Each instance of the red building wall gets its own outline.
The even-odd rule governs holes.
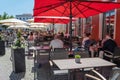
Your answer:
[[[116,29],[115,34],[115,40],[120,47],[120,9],[117,9],[116,14],[116,22],[115,26],[116,24],[116,28],[115,31]],[[117,0],[117,2],[120,2],[120,0]]]
[[[99,21],[99,14],[92,17],[92,25],[93,25],[93,29],[92,29],[92,38],[96,40],[99,40],[99,37],[101,37],[101,36],[99,36],[99,34],[103,34],[99,32],[101,30],[99,30],[100,25],[99,24],[101,22]],[[93,1],[110,1],[110,0],[93,0]],[[92,0],[91,0],[92,1]]]
[[[92,34],[91,32],[92,36],[91,34],[92,38],[93,39],[98,40],[99,38],[99,15],[96,15],[92,17],[92,26],[93,24],[92,29]]]
[[[100,30],[99,30],[99,14],[92,17],[92,25],[93,25],[93,29],[92,29],[92,38],[96,40],[99,40],[99,32]],[[93,0],[93,1],[103,1],[103,0]],[[109,0],[104,0],[104,1],[109,1]],[[92,0],[91,0],[92,1]],[[102,34],[102,33],[101,34]]]

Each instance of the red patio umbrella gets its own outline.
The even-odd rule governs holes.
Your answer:
[[[120,4],[119,3],[111,2],[107,2],[95,1],[91,1],[75,0],[50,0],[52,1],[48,0],[43,0],[45,1],[39,0],[35,0],[34,9],[34,16],[46,16],[44,15],[49,16],[67,16],[69,17],[71,15],[75,17],[79,17],[83,18],[95,15],[101,13],[117,8],[119,8],[120,6]]]
[[[70,17],[70,41],[72,41],[72,17],[79,17],[83,18],[95,15],[101,13],[117,8],[120,8],[120,4],[119,3],[111,2],[107,2],[95,1],[91,1],[75,0],[43,0],[45,1],[39,0],[35,0],[34,9],[34,16],[66,16]],[[72,42],[70,46],[70,52],[72,49]]]
[[[45,16],[38,16],[34,18],[34,22],[38,22],[47,23],[54,23],[52,24],[57,23],[64,24],[68,24],[70,21],[69,17],[59,17]],[[75,21],[76,19],[77,18],[73,18],[72,21]]]

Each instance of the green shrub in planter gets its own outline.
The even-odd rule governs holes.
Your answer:
[[[13,67],[13,71],[17,73],[21,72],[25,72],[26,68],[25,63],[25,46],[23,41],[22,40],[21,34],[19,31],[17,34],[17,39],[15,40],[13,45],[12,46],[11,55],[12,53],[12,59]],[[18,65],[19,65],[19,66],[18,67]]]
[[[17,38],[14,42],[13,46],[11,47],[16,48],[25,48],[25,44],[20,32],[17,33]]]
[[[74,58],[80,58],[82,57],[78,54],[74,56],[76,57]]]
[[[0,41],[2,41],[2,34],[0,32]]]

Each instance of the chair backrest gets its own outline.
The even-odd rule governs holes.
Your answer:
[[[120,56],[120,47],[115,47],[114,53],[113,56]]]
[[[80,51],[81,58],[89,58],[90,57],[89,54],[81,52]]]
[[[65,48],[54,48],[54,51],[61,51],[59,52],[63,51],[67,51],[66,50]]]
[[[67,59],[68,57],[68,51],[64,50],[59,51],[61,50],[55,50],[50,53],[50,58],[51,60],[60,59]]]
[[[76,51],[74,55],[77,53],[78,54],[82,57],[80,58],[89,58],[90,57],[88,53],[85,52],[87,51]]]

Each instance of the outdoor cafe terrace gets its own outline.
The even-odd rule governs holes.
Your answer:
[[[93,16],[100,13],[104,13],[108,11],[120,8],[120,3],[112,2],[93,1],[69,0],[46,0],[42,1],[38,0],[34,0],[35,4],[34,3],[33,15],[35,20],[33,21],[38,22],[50,22],[54,24],[55,23],[70,23],[69,26],[69,37],[67,36],[63,38],[62,36],[61,39],[64,43],[63,48],[57,48],[51,49],[50,44],[51,40],[53,40],[53,35],[50,36],[46,35],[39,35],[39,39],[35,41],[30,36],[28,40],[28,35],[25,35],[21,36],[21,29],[20,31],[19,29],[17,34],[16,39],[11,37],[11,34],[7,34],[7,36],[3,35],[0,32],[0,37],[3,36],[8,37],[10,40],[1,40],[0,43],[0,62],[1,60],[0,67],[0,80],[120,80],[120,47],[115,47],[114,52],[110,52],[104,50],[101,57],[100,52],[92,53],[92,50],[90,53],[89,47],[91,47],[87,45],[87,48],[81,46],[83,38],[75,37],[77,36],[73,37],[72,32],[72,21],[74,21],[74,17],[79,18],[85,18]],[[39,21],[41,20],[40,16],[60,16],[57,19],[64,17],[67,17],[67,19],[56,21],[54,23],[54,20],[49,18],[46,19],[50,19],[50,21]],[[3,22],[1,21],[0,23],[5,23],[7,22],[3,20]],[[14,24],[16,23],[15,20],[11,23]],[[96,49],[97,44],[93,47]],[[33,35],[32,31],[29,35]],[[53,31],[51,34],[54,34],[54,28]],[[22,37],[25,37],[25,42],[24,40]],[[23,22],[19,21],[21,22],[19,23],[25,23]],[[22,34],[27,34],[26,32]],[[8,25],[8,20],[7,23]]]
[[[69,49],[67,48],[60,48],[56,49],[53,51],[50,50],[49,45],[50,42],[45,40],[42,42],[39,43],[43,45],[42,46],[40,45],[35,46],[30,44],[31,45],[25,47],[25,52],[23,56],[22,54],[22,59],[20,59],[20,55],[19,56],[15,56],[16,54],[14,54],[13,56],[13,50],[11,47],[7,46],[5,46],[5,54],[0,56],[0,62],[1,60],[0,69],[0,73],[1,71],[0,78],[2,80],[89,80],[89,78],[85,75],[89,74],[93,75],[92,71],[90,70],[94,69],[98,71],[100,73],[106,78],[108,79],[110,76],[112,69],[113,68],[118,66],[119,67],[120,65],[116,65],[116,64],[101,58],[97,57],[91,57],[82,49],[76,53],[81,55],[80,63],[76,63],[74,57],[70,57],[68,53],[69,53]],[[120,69],[118,67],[117,69],[117,73],[119,73],[120,73]],[[119,80],[120,79],[120,75],[119,78],[116,80]],[[21,55],[21,52],[17,53],[18,54],[20,53]],[[26,44],[28,43],[30,42],[26,42]],[[25,61],[24,59],[25,56]],[[76,46],[75,44],[74,46]],[[117,75],[119,74],[115,74]],[[96,75],[95,77],[97,77]]]

